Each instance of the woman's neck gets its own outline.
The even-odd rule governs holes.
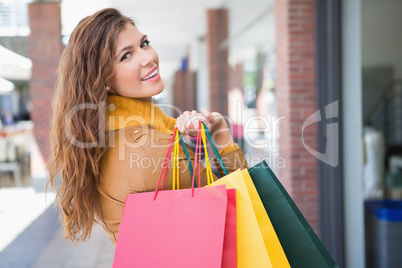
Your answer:
[[[150,97],[139,98],[137,99],[142,100],[148,102],[154,103],[153,100],[152,96]]]
[[[154,101],[153,96],[149,96],[151,97],[136,98],[131,98],[132,99],[136,99],[152,103],[154,103]],[[128,98],[130,98],[130,97],[121,96],[120,94],[109,94],[112,96],[118,96]]]

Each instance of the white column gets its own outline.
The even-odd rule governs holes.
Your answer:
[[[362,145],[362,86],[361,75],[362,64],[361,55],[362,51],[361,44],[361,0],[343,0],[342,5],[342,73],[343,79],[342,83],[343,117],[343,154],[344,200],[345,222],[345,241],[346,267],[351,268],[365,268],[364,216],[364,203],[362,191],[363,158]]]
[[[190,69],[196,71],[196,104],[198,112],[202,108],[210,109],[209,96],[209,78],[208,59],[207,46],[204,38],[200,38],[193,41],[192,48],[191,59],[195,59],[190,64]]]

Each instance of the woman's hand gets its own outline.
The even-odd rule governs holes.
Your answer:
[[[208,129],[211,133],[211,135],[215,133],[217,132],[215,131],[229,131],[229,129],[226,122],[221,114],[217,112],[212,112],[212,113],[205,108],[202,108],[201,111],[202,115],[205,117],[206,121],[207,122],[205,122],[208,128]]]
[[[180,132],[184,135],[189,135],[196,138],[198,132],[199,122],[200,121],[204,122],[210,132],[216,146],[219,151],[228,145],[234,143],[233,139],[230,133],[229,127],[221,114],[216,112],[211,113],[207,109],[203,108],[199,114],[194,110],[185,112],[177,118],[176,122],[176,126]]]

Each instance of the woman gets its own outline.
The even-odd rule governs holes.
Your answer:
[[[74,30],[60,60],[58,84],[53,104],[53,117],[51,133],[51,158],[49,164],[50,183],[55,186],[57,177],[61,177],[61,183],[58,190],[57,199],[61,208],[66,235],[73,243],[89,238],[94,221],[101,224],[114,244],[117,240],[118,230],[127,194],[151,191],[155,190],[164,158],[174,129],[176,125],[182,134],[194,136],[198,120],[206,122],[221,155],[225,160],[229,172],[242,168],[248,168],[242,152],[233,141],[225,121],[219,113],[211,113],[204,108],[201,113],[185,111],[177,120],[163,113],[152,101],[152,97],[159,93],[165,88],[159,73],[159,61],[157,53],[150,45],[148,37],[139,31],[131,19],[122,15],[116,9],[104,9],[82,20]],[[182,146],[180,154],[181,189],[190,187],[190,173]],[[172,189],[172,173],[170,168],[166,180],[165,189]],[[194,154],[188,146],[190,157],[194,162]]]

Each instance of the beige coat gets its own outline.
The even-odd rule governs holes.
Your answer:
[[[125,201],[127,194],[154,191],[156,187],[161,171],[163,163],[172,135],[147,127],[136,126],[109,132],[111,144],[102,158],[101,163],[101,179],[98,185],[98,189],[101,212],[101,223],[106,231],[111,241],[116,244],[120,222],[122,215]],[[242,151],[236,144],[228,146],[222,150],[221,156],[229,172],[248,167]],[[179,155],[180,177],[180,188],[191,188],[191,177],[187,162],[187,158],[181,145]],[[172,189],[172,165],[173,157],[171,157],[166,178],[165,189]],[[206,178],[205,169],[202,167],[202,185],[206,185]],[[194,153],[187,145],[192,164],[194,165]],[[215,157],[212,161],[212,165],[220,166]],[[224,176],[222,169],[218,167],[220,175]],[[214,174],[214,179],[217,179]]]

